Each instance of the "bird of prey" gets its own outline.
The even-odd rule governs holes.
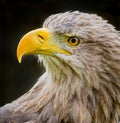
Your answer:
[[[118,123],[120,114],[120,33],[110,24],[105,20],[95,14],[90,14],[84,13],[77,11],[68,11],[63,13],[54,14],[47,18],[44,23],[42,28],[36,29],[27,33],[20,41],[19,45],[18,43],[17,54],[18,60],[20,63],[23,55],[33,54],[37,55],[40,62],[42,61],[46,71],[38,80],[36,84],[26,93],[15,101],[11,102],[0,108],[0,123]]]

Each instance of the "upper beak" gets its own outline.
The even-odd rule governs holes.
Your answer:
[[[62,53],[65,54],[70,54],[69,52],[63,49],[58,47],[57,44],[53,43],[52,42],[52,35],[48,29],[46,28],[40,28],[42,29],[37,29],[32,31],[28,33],[24,36],[23,37],[20,41],[17,48],[17,57],[19,62],[21,62],[22,56],[26,54],[43,54],[52,55],[56,52]]]

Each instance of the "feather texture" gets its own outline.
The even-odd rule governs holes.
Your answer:
[[[37,83],[32,87],[32,89],[16,100],[0,108],[0,123],[24,123],[22,122],[29,123],[118,123],[120,114],[120,36],[119,32],[115,30],[113,26],[109,24],[104,20],[96,15],[92,14],[87,14],[76,11],[74,12],[68,12],[52,15],[44,21],[43,27],[48,28],[55,36],[56,41],[60,42],[60,36],[67,34],[78,36],[85,41],[78,46],[79,47],[72,48],[68,46],[63,46],[73,54],[71,56],[67,56],[63,54],[58,53],[55,57],[49,56],[38,55],[38,59],[43,61],[46,71],[39,79]]]

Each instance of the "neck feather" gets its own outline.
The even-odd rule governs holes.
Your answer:
[[[120,87],[115,83],[109,83],[108,85],[106,80],[102,80],[102,77],[98,76],[94,70],[90,73],[85,72],[81,71],[76,71],[81,68],[74,68],[70,66],[66,63],[59,59],[52,57],[44,57],[43,60],[44,60],[44,64],[46,68],[46,73],[41,77],[40,78],[34,87],[27,93],[19,99],[22,103],[21,106],[16,108],[16,110],[20,111],[20,109],[24,109],[25,110],[21,112],[39,112],[39,110],[41,114],[45,114],[45,111],[47,116],[47,111],[49,111],[45,109],[53,108],[53,113],[55,113],[57,122],[61,122],[63,120],[70,122],[79,123],[77,122],[84,123],[82,122],[89,123],[91,122],[96,123],[103,123],[101,122],[108,123],[117,123],[117,118],[120,113],[120,101],[119,97]],[[89,68],[84,69],[88,71]]]

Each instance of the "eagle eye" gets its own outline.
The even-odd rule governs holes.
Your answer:
[[[77,37],[70,37],[68,40],[69,45],[72,46],[78,46],[80,42],[80,39]]]

